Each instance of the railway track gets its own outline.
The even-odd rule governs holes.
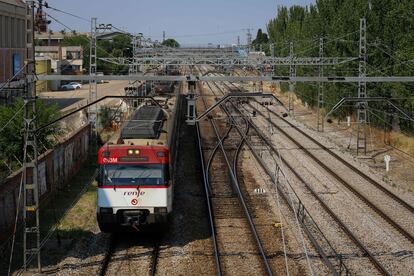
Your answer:
[[[197,122],[197,132],[199,136],[199,148],[202,161],[203,174],[210,222],[214,245],[217,274],[222,276],[222,255],[220,250],[225,242],[219,241],[216,224],[218,219],[224,219],[231,220],[245,218],[250,230],[252,236],[252,240],[256,243],[257,248],[263,264],[263,269],[267,275],[273,275],[260,238],[257,232],[252,216],[243,196],[237,177],[237,160],[244,143],[243,138],[233,131],[231,126],[226,130],[225,125],[221,124],[213,119],[209,118],[210,123],[217,141],[217,143],[212,149],[203,149],[200,126]],[[202,97],[204,109],[207,109],[207,101]],[[208,153],[207,163],[204,160],[205,153]]]
[[[342,257],[334,250],[332,246],[317,226],[315,222],[299,199],[295,193],[295,200],[292,201],[291,195],[287,196],[290,192],[288,191],[281,191],[279,185],[275,189],[280,191],[275,193],[281,192],[281,195],[287,204],[287,206],[297,219],[296,223],[301,224],[305,233],[316,250],[322,258],[326,266],[333,275],[349,274],[349,270],[342,261]],[[274,176],[255,150],[246,139],[245,141],[249,150],[265,171],[275,184]],[[256,201],[252,203],[256,208],[259,202],[261,203],[258,205],[263,205],[263,201]],[[233,118],[227,109],[223,108],[229,118]],[[246,136],[247,132],[244,135],[237,127],[240,137]],[[286,262],[286,274],[289,274],[289,270]],[[214,83],[223,95],[224,93],[218,86],[216,83]],[[212,92],[213,90],[210,84],[206,83]],[[312,271],[312,268],[308,268]],[[274,199],[278,201],[277,198]]]
[[[309,155],[311,155],[313,160],[324,168],[326,172],[331,175],[358,197],[363,202],[374,211],[405,238],[412,243],[413,241],[413,235],[397,222],[396,221],[393,216],[388,215],[375,204],[365,195],[356,189],[345,179],[337,174],[334,169],[331,169],[328,165],[321,161],[322,158],[314,156],[316,155],[312,152],[319,152],[316,150],[309,150],[297,141],[294,141],[297,134],[296,135],[288,134],[286,130],[292,128],[296,130],[301,134],[313,142],[320,149],[325,150],[348,168],[353,170],[357,174],[377,188],[379,192],[383,192],[383,194],[394,200],[396,205],[406,209],[412,217],[412,206],[411,206],[403,200],[385,188],[379,183],[339,156],[337,154],[303,131],[295,126],[280,115],[270,109],[270,111],[273,115],[277,116],[277,118],[286,122],[289,127],[279,126],[269,117],[250,105],[252,110],[253,110],[279,131],[291,140],[300,149]],[[386,274],[390,274],[375,258],[369,257],[381,273]],[[366,247],[362,244],[359,247],[369,255]],[[308,145],[308,148],[315,148]],[[232,88],[233,92],[236,89]]]
[[[345,166],[351,172],[359,176],[378,190],[381,193],[395,202],[392,206],[400,206],[408,211],[412,215],[414,215],[414,207],[403,200],[384,187],[378,182],[356,167],[348,162],[333,151],[311,136],[284,118],[275,111],[268,108],[266,110],[296,132],[293,134],[287,132],[286,128],[276,123],[262,112],[249,103],[249,107],[255,111],[280,132],[291,141],[308,156],[321,167],[330,175],[343,185],[354,194],[365,204],[369,207],[381,217],[390,225],[409,241],[414,244],[414,235],[407,230],[402,226],[370,199],[342,176],[337,173],[337,168],[333,168],[322,160],[324,160],[308,148],[317,148],[321,149]],[[297,136],[303,136],[315,146],[305,146],[297,140]],[[241,91],[236,85],[235,87]]]
[[[322,199],[307,183],[296,171],[286,160],[282,158],[282,162],[287,165],[290,171],[292,171],[299,180],[304,183],[306,187],[311,193],[318,201],[325,210],[334,220],[347,235],[360,249],[365,255],[367,255],[370,260],[373,264],[378,270],[380,272],[384,275],[390,275],[386,268],[381,264],[370,250],[364,245],[362,241],[358,239],[346,225],[340,219],[325,203]],[[254,129],[261,139],[266,142],[270,149],[277,155],[277,149],[273,145],[258,128],[257,126],[250,122],[252,129]],[[259,115],[266,117],[261,113]],[[223,95],[226,92],[222,91]]]
[[[320,158],[301,143],[290,133],[267,117],[255,107],[251,106],[251,108],[255,111],[286,137],[296,145],[308,156],[321,167],[330,175],[343,185],[354,194],[366,205],[375,212],[410,242],[414,244],[414,236],[396,221],[396,219],[387,214],[383,209],[376,204],[342,176],[337,173],[331,166],[327,164]],[[278,116],[278,118],[284,121],[296,131],[301,134],[323,150],[327,149],[327,148],[304,132],[289,122],[288,122],[277,113],[273,112],[272,114]],[[413,214],[412,207],[404,201],[394,195],[389,197],[396,202],[394,203],[400,205]],[[336,154],[329,150],[329,153],[342,163],[348,163]],[[355,172],[353,166],[349,165],[352,171],[359,175],[367,175],[355,168]],[[378,191],[383,191],[384,188],[378,183],[370,178],[367,179],[371,179],[372,183],[376,183],[375,187],[380,186],[383,188]],[[383,193],[388,197],[390,193]],[[400,203],[404,202],[404,204]]]
[[[103,259],[99,270],[98,275],[102,276],[109,275],[109,269],[111,265],[115,265],[114,262],[118,262],[118,260],[114,260],[114,255],[119,251],[125,251],[125,254],[123,254],[122,260],[126,259],[128,263],[127,266],[132,267],[136,266],[136,264],[133,264],[134,260],[134,252],[133,254],[134,248],[129,248],[129,245],[121,249],[121,243],[126,243],[130,239],[123,240],[119,235],[115,234],[111,234],[108,246]],[[157,267],[159,254],[159,244],[155,237],[151,242],[152,250],[150,255],[149,266],[148,270],[150,275],[155,276],[157,271]],[[123,273],[122,271],[118,271],[118,273]]]

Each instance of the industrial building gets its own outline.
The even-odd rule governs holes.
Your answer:
[[[26,19],[25,15],[26,11],[26,6],[24,2],[20,0],[0,0],[0,85],[13,77],[22,67],[24,63],[25,53],[25,49]],[[15,96],[15,91],[6,90],[0,93],[0,102],[8,101],[11,97]]]
[[[51,67],[54,73],[70,74],[80,74],[83,69],[83,50],[82,46],[36,46],[35,50],[36,54],[36,59],[41,58],[46,58],[50,59],[52,64]]]

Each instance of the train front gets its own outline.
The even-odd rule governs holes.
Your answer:
[[[169,171],[169,149],[165,146],[144,146],[122,145],[106,145],[99,150],[98,162],[100,167],[98,178],[98,195],[97,218],[100,229],[104,232],[112,232],[121,227],[131,227],[138,230],[141,225],[156,223],[166,223],[168,214],[172,211],[172,188]]]

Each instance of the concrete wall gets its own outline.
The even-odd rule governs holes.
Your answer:
[[[53,196],[53,192],[58,188],[66,185],[71,178],[77,173],[87,159],[89,146],[89,135],[90,129],[88,124],[76,133],[64,142],[55,147],[55,149],[47,152],[39,157],[38,176],[39,178],[40,196],[41,194],[40,203],[44,202],[48,196]],[[20,170],[6,178],[4,182],[0,183],[0,245],[7,240],[11,233],[14,225],[15,214],[17,207],[18,196],[22,170]],[[32,173],[30,170],[27,177],[31,177]]]

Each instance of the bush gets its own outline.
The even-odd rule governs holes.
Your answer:
[[[0,150],[0,162],[14,170],[20,165],[19,163],[23,158],[23,123],[24,113],[23,102],[21,99],[10,106],[1,106],[0,109]],[[58,122],[52,126],[48,127],[37,133],[37,137],[38,153],[40,154],[47,150],[52,148],[56,143],[55,135],[56,136],[63,134],[63,130]],[[57,105],[45,105],[42,101],[38,100],[36,103],[37,112],[36,117],[36,126],[39,127],[45,125],[61,116]],[[30,155],[34,154],[29,152]]]

